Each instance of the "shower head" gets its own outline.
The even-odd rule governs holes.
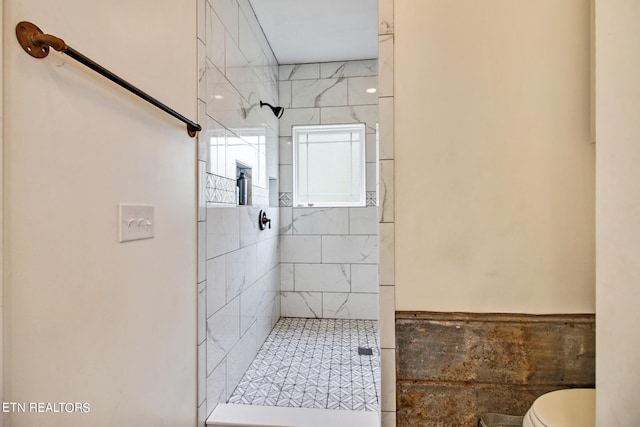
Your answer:
[[[260,101],[260,106],[261,108],[265,105],[271,108],[271,109],[273,113],[278,119],[282,117],[284,110],[284,108],[277,106],[279,107],[275,107],[267,103]]]

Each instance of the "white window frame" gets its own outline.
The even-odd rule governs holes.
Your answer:
[[[312,125],[292,126],[293,164],[293,207],[301,206],[326,207],[366,207],[366,129],[364,123],[354,123],[350,124]],[[298,144],[298,134],[304,134],[330,132],[332,131],[341,132],[349,131],[354,132],[359,132],[361,135],[359,155],[360,155],[361,171],[359,194],[361,198],[356,202],[340,202],[302,203],[299,202],[298,191],[298,172],[299,162],[298,155],[299,151]]]

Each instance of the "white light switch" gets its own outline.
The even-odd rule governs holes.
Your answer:
[[[154,236],[154,205],[141,205],[119,204],[119,230],[120,242],[153,238]]]

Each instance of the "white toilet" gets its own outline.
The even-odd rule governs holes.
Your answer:
[[[523,427],[595,427],[595,389],[569,389],[559,390],[547,393],[537,398],[524,416]]]

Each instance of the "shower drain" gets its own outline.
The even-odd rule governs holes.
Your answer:
[[[373,355],[373,351],[372,348],[368,347],[363,347],[359,346],[358,349],[358,354],[361,355],[366,355],[370,356]]]

